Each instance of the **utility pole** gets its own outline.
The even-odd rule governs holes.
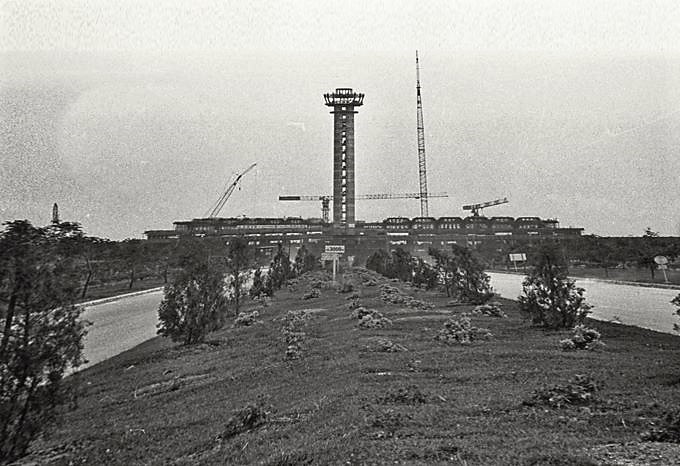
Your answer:
[[[421,88],[419,74],[419,64],[418,53],[416,49],[416,71],[417,83],[416,87],[417,99],[417,135],[418,151],[419,173],[420,195],[421,213],[421,217],[429,217],[428,206],[427,177],[426,168],[425,142],[424,129],[424,123],[422,107]]]

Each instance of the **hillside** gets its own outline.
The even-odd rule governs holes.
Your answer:
[[[208,342],[194,347],[181,347],[159,337],[76,375],[71,382],[79,384],[81,393],[76,406],[46,438],[36,443],[25,464],[446,464],[488,465],[495,464],[672,464],[680,455],[680,444],[640,442],[642,432],[650,431],[668,409],[676,408],[680,385],[680,337],[608,323],[589,322],[600,331],[606,346],[602,351],[561,352],[558,342],[570,332],[547,332],[529,327],[512,301],[502,301],[507,318],[472,316],[472,325],[489,329],[494,337],[467,345],[449,345],[434,339],[448,318],[472,311],[472,306],[448,307],[445,295],[417,290],[357,269],[346,277],[355,284],[361,306],[378,310],[392,323],[384,328],[360,328],[348,307],[350,293],[338,293],[318,274],[307,277],[279,292],[266,309],[251,301],[247,306],[260,312],[259,321],[249,326],[229,327],[210,335]],[[536,389],[566,384],[578,374],[590,376],[600,388],[578,406],[568,403],[558,408],[531,398]],[[408,306],[409,298],[395,298],[394,286],[406,295],[435,304],[431,310]],[[314,282],[320,289],[320,297],[302,300]],[[289,348],[284,338],[284,325],[294,334]],[[381,299],[389,290],[396,304]],[[300,311],[292,324],[288,311]],[[612,462],[627,456],[633,463]]]

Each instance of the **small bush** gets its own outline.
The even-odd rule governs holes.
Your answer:
[[[434,338],[447,344],[457,344],[466,345],[479,340],[485,340],[494,337],[489,330],[485,328],[480,328],[472,326],[471,319],[466,315],[464,315],[458,320],[451,318],[444,323],[444,329],[440,330]]]
[[[284,326],[282,330],[286,344],[286,359],[299,359],[303,353],[304,344],[306,340],[306,333],[301,331],[302,329],[310,318],[310,314],[308,312],[301,310],[296,311],[289,311],[284,318]]]
[[[680,410],[676,409],[667,412],[658,424],[658,426],[642,434],[642,439],[646,441],[663,442],[680,443]]]
[[[403,305],[407,307],[424,310],[428,310],[434,308],[434,304],[429,302],[417,299],[409,295],[403,293],[396,287],[386,284],[380,285],[380,297],[384,302]]]
[[[235,326],[249,326],[262,321],[256,320],[259,316],[259,312],[256,310],[248,313],[246,312],[240,312],[235,320]]]
[[[353,292],[355,287],[353,282],[349,281],[343,281],[340,285],[338,289],[339,294],[340,293],[348,293]]]
[[[241,409],[234,411],[228,421],[221,435],[222,439],[226,439],[254,429],[265,424],[267,420],[267,413],[261,405],[257,404],[249,404]]]
[[[376,343],[375,350],[379,352],[404,352],[409,350],[406,347],[400,344],[392,342],[391,340],[385,339],[378,339]]]
[[[492,317],[503,318],[507,318],[507,314],[504,313],[502,309],[501,304],[497,302],[491,302],[491,303],[479,305],[475,307],[472,311],[472,315],[479,315]]]
[[[304,294],[302,298],[304,300],[319,298],[321,295],[319,288],[312,288],[312,289]]]
[[[382,313],[374,309],[370,309],[363,307],[359,307],[354,309],[350,316],[353,319],[359,319],[359,328],[384,328],[392,324],[391,320],[384,317]]]
[[[600,340],[601,336],[597,330],[580,325],[577,325],[573,330],[573,334],[571,338],[565,339],[560,341],[560,345],[563,351],[586,350],[594,351],[602,348],[606,345]]]
[[[600,384],[588,375],[576,375],[566,384],[560,385],[556,385],[552,387],[544,387],[534,392],[531,398],[523,403],[528,406],[543,405],[558,409],[570,405],[586,405],[593,401],[595,392],[600,389]]]

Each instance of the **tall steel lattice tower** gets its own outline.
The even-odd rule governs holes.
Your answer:
[[[428,217],[428,197],[427,184],[426,161],[425,147],[424,124],[422,106],[419,65],[418,53],[416,50],[416,74],[417,82],[416,86],[417,100],[417,135],[418,151],[419,173],[420,195],[421,213],[421,217]]]
[[[358,113],[354,108],[363,105],[364,94],[356,93],[350,88],[337,88],[334,92],[324,94],[325,106],[333,107],[334,123],[333,201],[333,224],[337,227],[355,227],[355,183],[354,176],[355,172],[354,155],[354,114]]]

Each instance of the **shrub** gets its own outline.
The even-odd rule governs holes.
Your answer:
[[[301,330],[306,324],[310,317],[310,314],[303,310],[299,310],[297,311],[289,311],[284,318],[284,326],[282,330],[286,344],[286,359],[298,359],[302,356],[303,348],[306,338],[306,333]]]
[[[376,351],[381,352],[404,352],[409,350],[406,347],[400,344],[392,342],[391,340],[385,339],[378,339],[376,343],[376,348],[375,346]]]
[[[354,291],[354,286],[353,282],[349,281],[343,281],[338,288],[338,292],[341,293],[349,293]]]
[[[426,310],[434,308],[434,304],[429,302],[417,299],[409,295],[403,293],[396,287],[386,284],[380,285],[380,298],[385,302],[393,304],[398,304],[417,309]]]
[[[259,316],[259,311],[255,310],[251,312],[240,312],[235,321],[235,326],[249,326],[262,321],[256,320]]]
[[[169,337],[174,341],[181,341],[186,345],[202,342],[208,332],[216,330],[223,326],[228,300],[225,290],[223,274],[214,269],[207,263],[195,264],[195,265],[184,271],[165,289],[164,298],[160,305],[158,312],[159,316],[158,335]]]
[[[534,260],[535,265],[523,283],[523,294],[518,298],[520,309],[530,317],[533,324],[551,329],[570,328],[582,323],[588,314],[591,306],[585,303],[584,289],[576,287],[574,281],[567,278],[567,271],[557,244],[548,243],[543,245]]]
[[[318,298],[322,295],[321,294],[318,288],[312,288],[311,290],[305,293],[302,297],[303,300],[313,299]]]
[[[257,404],[249,404],[242,408],[234,411],[227,422],[225,428],[221,434],[221,439],[226,439],[248,431],[252,430],[265,424],[267,420],[267,413],[261,405]]]
[[[502,309],[501,304],[497,302],[492,302],[490,303],[476,306],[472,311],[472,315],[479,315],[492,317],[503,318],[507,318],[507,314],[504,313]]]
[[[543,405],[558,409],[568,405],[588,405],[594,398],[594,393],[600,389],[600,384],[589,376],[583,375],[575,375],[567,384],[548,387],[544,387],[534,392],[531,398],[523,403],[528,406]]]
[[[444,329],[440,330],[434,338],[447,344],[457,344],[466,345],[478,340],[485,340],[494,337],[489,330],[484,328],[480,328],[472,326],[470,318],[465,314],[458,320],[451,318],[444,323]]]
[[[359,319],[359,328],[384,328],[392,324],[390,320],[384,317],[382,313],[374,309],[368,309],[364,307],[359,307],[354,309],[350,316],[353,319]]]
[[[577,325],[573,330],[573,334],[571,338],[560,341],[560,345],[563,351],[582,350],[598,350],[606,345],[600,340],[601,336],[597,330],[580,325]]]

